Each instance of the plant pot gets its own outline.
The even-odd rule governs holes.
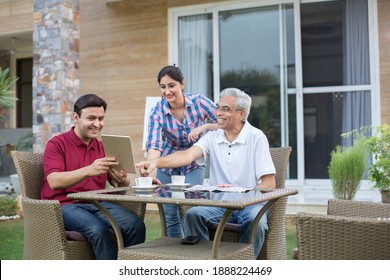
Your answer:
[[[384,190],[380,191],[381,193],[382,203],[390,203],[390,197],[388,196],[390,191],[390,190]]]
[[[11,176],[10,174],[10,179],[12,187],[16,195],[18,195],[20,192],[21,191],[20,186],[18,175],[19,174],[12,174]]]

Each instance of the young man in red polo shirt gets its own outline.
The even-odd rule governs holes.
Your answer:
[[[104,151],[102,143],[97,138],[104,125],[104,117],[107,106],[106,102],[95,94],[88,94],[80,97],[75,103],[72,117],[76,125],[68,131],[54,137],[47,143],[43,157],[44,165],[44,180],[41,192],[41,199],[50,200],[59,200],[61,205],[63,219],[66,230],[72,230],[80,233],[91,243],[96,259],[117,259],[117,253],[116,244],[112,237],[111,227],[109,222],[101,211],[91,204],[74,201],[67,198],[67,194],[84,191],[104,189],[106,185],[106,180],[117,183],[122,186],[131,184],[124,169],[119,172],[110,167],[118,164],[114,158],[106,157]],[[145,225],[138,217],[120,206],[107,202],[101,202],[114,218],[121,230],[125,247],[145,242]]]

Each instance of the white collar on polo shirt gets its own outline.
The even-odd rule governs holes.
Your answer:
[[[227,140],[223,130],[222,129],[218,129],[217,132],[218,134],[216,140],[217,144],[225,143],[230,144],[244,144],[246,140],[249,131],[249,127],[252,126],[246,121],[239,134],[237,138],[231,143]]]

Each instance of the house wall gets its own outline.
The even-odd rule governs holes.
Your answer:
[[[377,4],[378,8],[378,22],[379,44],[380,77],[381,99],[381,122],[384,123],[390,124],[390,71],[390,1],[386,0],[378,0]]]
[[[168,19],[167,8],[187,5],[206,3],[210,1],[188,0],[167,1],[155,0],[142,1],[134,0],[125,0],[120,2],[105,3],[89,1],[81,1],[80,12],[80,85],[82,94],[94,92],[104,98],[108,104],[105,120],[104,133],[131,135],[134,144],[133,148],[136,156],[136,162],[145,158],[142,146],[145,100],[146,96],[159,96],[160,94],[157,82],[158,71],[168,63],[168,36],[167,31]]]
[[[15,33],[29,31],[33,30],[33,0],[14,0],[10,1],[0,1],[0,36],[4,34]]]
[[[28,32],[32,32],[33,26],[33,0],[22,0],[2,1],[0,0],[0,36],[17,36],[18,33]],[[2,52],[3,46],[0,45],[0,66],[10,68],[11,75],[16,75],[16,68],[15,59],[21,55],[17,54],[13,54],[8,50]],[[11,128],[16,126],[16,115],[14,110],[7,110],[0,107],[0,114],[5,115],[5,120],[0,122],[0,128]],[[30,46],[31,50],[32,46]]]

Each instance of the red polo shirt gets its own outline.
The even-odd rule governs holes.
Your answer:
[[[61,205],[76,202],[67,198],[67,194],[72,193],[91,190],[104,189],[106,184],[107,174],[104,174],[87,178],[73,186],[62,190],[52,190],[47,181],[47,176],[53,172],[57,172],[72,171],[92,164],[96,159],[105,157],[105,155],[102,143],[96,139],[92,139],[89,145],[87,145],[80,140],[74,131],[74,126],[69,131],[54,137],[47,143],[43,156],[44,170],[44,179],[41,191],[41,199],[46,200],[59,200]]]

